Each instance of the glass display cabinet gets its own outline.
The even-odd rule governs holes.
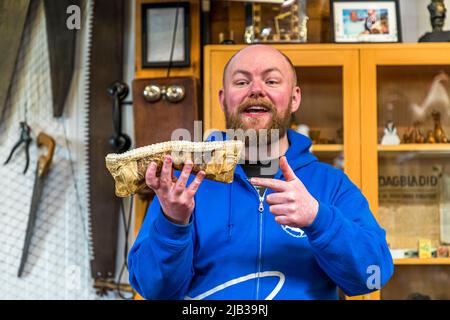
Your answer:
[[[291,128],[310,136],[313,141],[312,151],[320,160],[345,171],[355,184],[361,187],[360,128],[360,116],[359,99],[360,95],[359,78],[359,57],[358,50],[344,46],[326,45],[274,45],[290,58],[296,68],[298,83],[302,91],[302,101],[299,109],[293,116]],[[244,46],[240,45],[211,45],[204,48],[204,131],[212,129],[225,130],[225,118],[219,104],[218,92],[222,85],[223,68],[230,57]],[[365,298],[361,296],[355,299]]]
[[[310,136],[314,142],[312,151],[320,160],[342,168],[367,197],[373,214],[386,231],[395,266],[394,276],[382,290],[355,299],[450,299],[450,259],[448,255],[450,240],[450,43],[420,43],[416,44],[357,44],[347,45],[325,44],[302,44],[274,45],[291,59],[296,67],[299,85],[302,90],[302,103],[295,115],[292,127],[299,129],[308,127]],[[239,45],[211,45],[204,48],[204,129],[225,129],[225,120],[219,105],[218,92],[222,85],[223,68],[228,59],[243,46]]]
[[[321,160],[344,170],[356,184],[360,184],[360,146],[359,88],[359,78],[355,75],[359,74],[358,51],[341,46],[339,49],[332,45],[274,45],[290,58],[296,68],[299,85],[302,91],[302,100],[300,108],[294,115],[291,127],[302,132],[306,130],[313,141],[312,151]],[[222,85],[223,68],[230,57],[244,46],[238,45],[209,45],[204,48],[204,127],[205,131],[212,129],[225,130],[225,118],[219,104],[218,92]]]
[[[381,291],[381,299],[450,299],[450,259],[448,255],[450,240],[450,141],[450,46],[446,44],[407,44],[398,46],[386,45],[361,50],[361,95],[363,191],[369,199],[372,210],[387,233],[387,239],[395,264],[395,275]]]

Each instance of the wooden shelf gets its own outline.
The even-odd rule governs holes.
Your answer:
[[[319,144],[315,145],[313,144],[311,148],[311,151],[314,152],[338,152],[343,151],[343,145],[341,144]]]
[[[394,259],[394,265],[450,265],[450,258],[403,258],[401,259]]]
[[[437,152],[450,152],[450,143],[442,144],[444,143],[440,144],[411,144],[389,145],[378,145],[378,151],[385,152],[395,152],[414,151]]]

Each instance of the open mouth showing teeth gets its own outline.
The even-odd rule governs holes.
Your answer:
[[[246,113],[264,113],[269,111],[269,108],[262,106],[249,106],[243,111]]]

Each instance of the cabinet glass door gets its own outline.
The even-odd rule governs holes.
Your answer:
[[[343,108],[343,79],[341,66],[327,66],[319,67],[296,67],[298,84],[302,91],[302,99],[300,107],[294,115],[292,128],[309,136],[313,142],[312,151],[320,160],[344,171],[344,147],[343,127],[344,123]]]
[[[362,136],[363,172],[376,172],[363,183],[365,193],[370,195],[371,205],[382,227],[386,230],[388,243],[395,263],[394,275],[387,285],[381,290],[381,299],[450,299],[450,260],[448,256],[450,239],[450,46],[443,46],[449,54],[448,62],[435,60],[439,49],[420,50],[425,47],[418,46],[415,48],[375,49],[362,55],[362,64],[367,64],[362,70],[363,95],[362,104]],[[411,57],[411,51],[416,53],[415,59]]]
[[[302,92],[302,101],[299,109],[293,116],[291,128],[310,136],[313,141],[312,152],[322,161],[344,170],[350,177],[355,184],[360,185],[361,177],[360,159],[359,94],[359,77],[355,76],[359,74],[358,51],[330,45],[276,45],[276,47],[289,57],[296,68],[299,86]],[[217,92],[222,86],[222,76],[223,68],[228,60],[233,54],[245,46],[220,46],[213,45],[205,47],[205,82],[204,119],[205,131],[212,128],[225,130],[225,120],[219,105]]]
[[[298,84],[302,91],[302,100],[299,110],[295,113],[292,128],[309,135],[314,142],[312,146],[312,152],[322,161],[344,170],[349,177],[361,189],[361,148],[360,105],[359,50],[348,46],[324,45],[294,45],[274,45],[289,57],[296,69]],[[205,132],[213,128],[221,130],[225,130],[225,119],[219,104],[218,92],[222,85],[222,74],[224,66],[232,55],[245,46],[235,45],[209,45],[205,47],[204,58],[204,126]],[[376,295],[364,298],[377,299]],[[360,296],[353,299],[359,299],[364,297]]]

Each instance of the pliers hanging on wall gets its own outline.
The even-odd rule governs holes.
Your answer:
[[[25,174],[28,168],[30,160],[29,149],[30,144],[32,140],[31,135],[30,136],[31,129],[25,121],[21,122],[20,121],[21,132],[19,141],[14,145],[8,157],[4,163],[5,166],[11,159],[14,153],[17,149],[22,143],[25,143],[25,150],[26,162],[23,174]]]

